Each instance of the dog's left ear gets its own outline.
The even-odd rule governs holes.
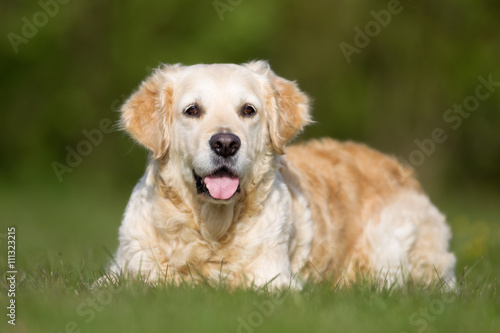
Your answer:
[[[168,129],[170,121],[173,90],[173,84],[166,80],[168,72],[177,67],[173,66],[166,66],[157,70],[141,84],[141,85],[129,98],[124,104],[121,109],[121,120],[122,128],[131,134],[136,140],[147,148],[151,150],[153,158],[157,159],[161,157],[166,153],[169,143],[169,134]]]
[[[312,122],[309,112],[309,99],[304,93],[300,91],[296,83],[277,76],[270,68],[268,63],[264,61],[257,61],[246,64],[248,68],[261,75],[267,76],[270,84],[270,90],[267,103],[268,113],[268,125],[272,145],[275,151],[279,154],[284,154],[285,145],[307,125]]]
[[[276,92],[275,98],[277,107],[270,120],[270,133],[274,149],[280,154],[284,154],[284,147],[293,137],[303,130],[303,127],[312,122],[309,112],[309,99],[304,93],[299,90],[295,82],[292,82],[277,76],[273,72],[274,77],[272,81]]]

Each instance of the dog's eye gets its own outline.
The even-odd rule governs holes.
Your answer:
[[[183,113],[187,116],[192,117],[199,117],[201,114],[200,107],[199,109],[198,105],[194,104],[195,105],[191,105],[186,108]]]
[[[251,117],[256,114],[256,110],[254,106],[247,104],[243,106],[241,110],[241,115],[245,117]]]

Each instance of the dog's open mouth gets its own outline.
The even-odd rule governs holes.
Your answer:
[[[198,176],[193,169],[193,173],[196,183],[196,187],[198,194],[207,194],[212,198],[218,200],[227,200],[233,197],[238,192],[240,192],[240,188],[239,177],[237,176],[226,167],[223,166],[212,173],[204,177]]]

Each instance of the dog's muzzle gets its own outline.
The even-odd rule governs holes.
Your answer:
[[[239,177],[232,167],[234,165],[236,157],[235,157],[241,146],[241,141],[239,137],[232,133],[217,133],[212,136],[208,143],[213,154],[212,161],[215,166],[213,171],[206,175],[198,175],[193,169],[193,173],[196,184],[197,193],[206,195],[210,198],[217,200],[228,200],[235,196],[240,190],[240,181]]]

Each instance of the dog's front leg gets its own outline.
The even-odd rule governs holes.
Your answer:
[[[274,247],[266,247],[259,256],[255,258],[246,270],[246,277],[251,279],[251,282],[254,286],[261,287],[269,286],[273,289],[281,289],[286,288],[301,289],[301,284],[297,277],[292,275],[288,253],[288,246],[285,244],[281,244]]]

